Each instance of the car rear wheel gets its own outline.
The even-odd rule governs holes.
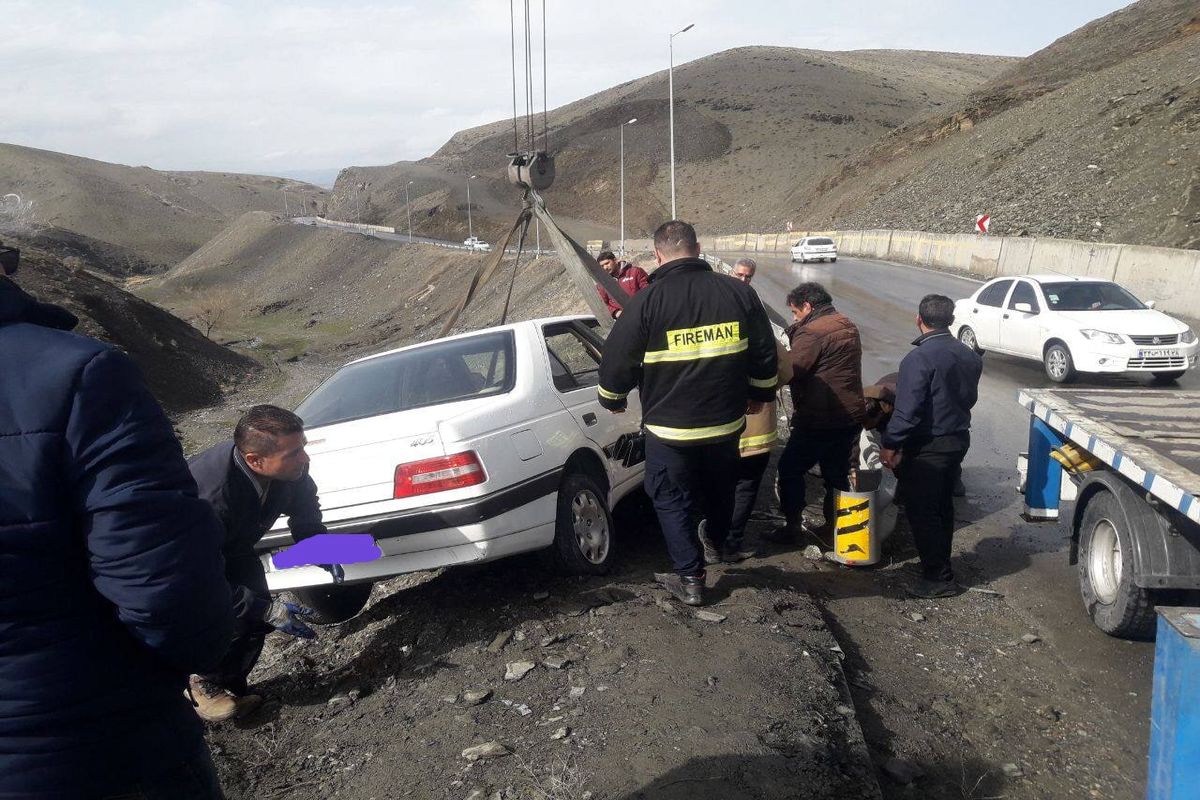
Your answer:
[[[1088,500],[1079,525],[1078,567],[1081,593],[1086,610],[1098,628],[1112,636],[1144,639],[1153,636],[1155,624],[1154,602],[1151,592],[1134,584],[1132,571],[1132,541],[1129,523],[1119,501],[1110,491],[1105,490],[1092,495]]]
[[[1074,379],[1076,372],[1071,354],[1067,346],[1059,342],[1055,342],[1046,349],[1044,357],[1044,367],[1045,373],[1050,380],[1057,383],[1067,383]]]
[[[605,500],[606,494],[592,477],[583,472],[568,472],[559,490],[555,538],[552,552],[556,562],[564,571],[574,574],[604,574],[609,570],[613,557],[612,539],[613,529],[612,517]]]
[[[977,354],[982,354],[984,351],[979,347],[976,334],[972,328],[964,325],[960,329],[958,336],[959,341]]]
[[[1186,370],[1181,370],[1177,371],[1153,372],[1153,381],[1158,384],[1169,384],[1177,381],[1186,375]]]
[[[831,259],[832,264],[833,263],[835,263],[838,261],[837,257],[835,257]]]
[[[304,618],[312,623],[326,625],[344,622],[358,615],[365,607],[369,599],[373,584],[368,582],[348,585],[323,586],[297,590],[293,592],[301,604],[313,610],[314,614]]]

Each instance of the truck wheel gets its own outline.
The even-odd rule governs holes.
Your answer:
[[[1136,586],[1133,581],[1132,542],[1129,523],[1120,502],[1109,490],[1096,492],[1088,501],[1080,521],[1079,534],[1078,565],[1081,593],[1085,607],[1096,626],[1106,633],[1116,637],[1143,639],[1153,638],[1156,623],[1151,591]]]
[[[554,560],[561,569],[569,573],[598,575],[607,573],[612,561],[612,517],[605,498],[606,494],[588,474],[581,472],[570,472],[565,477],[559,490],[555,537],[552,552]]]
[[[1072,356],[1067,346],[1060,342],[1054,342],[1046,349],[1044,357],[1044,372],[1050,380],[1057,383],[1067,383],[1073,380],[1076,374]]]
[[[960,328],[958,336],[959,341],[977,354],[981,355],[984,351],[979,347],[976,334],[971,327],[965,325]]]
[[[301,604],[312,609],[315,613],[305,619],[316,624],[327,625],[344,622],[356,616],[365,608],[370,595],[373,584],[369,582],[347,585],[323,586],[297,590],[293,592]]]
[[[1170,384],[1174,383],[1186,375],[1186,370],[1172,371],[1156,372],[1152,373],[1153,377],[1154,384]]]

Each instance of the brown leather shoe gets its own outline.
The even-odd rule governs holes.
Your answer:
[[[258,695],[239,696],[197,675],[190,675],[188,694],[199,717],[208,722],[220,722],[243,716],[257,709],[262,704],[262,698]]]

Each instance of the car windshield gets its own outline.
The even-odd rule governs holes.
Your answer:
[[[831,238],[823,237],[817,237],[806,240],[809,245],[825,246],[834,244],[834,242]]]
[[[515,378],[513,334],[509,331],[499,331],[469,338],[440,342],[344,366],[319,387],[295,409],[307,428],[311,428],[449,402],[506,393],[512,389]]]
[[[1147,308],[1144,304],[1122,287],[1114,283],[1097,281],[1072,281],[1066,282],[1041,284],[1049,308],[1058,311],[1121,310],[1141,310]]]

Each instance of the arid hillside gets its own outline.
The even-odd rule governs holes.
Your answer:
[[[948,232],[968,232],[977,213],[992,214],[992,232],[1200,248],[1200,17],[1200,7],[1192,0],[1144,0],[1089,24],[1017,64],[977,90],[958,107],[898,129],[827,175],[814,190],[798,190],[789,197],[783,213],[763,221],[775,225],[793,217],[802,227],[893,228]]]
[[[770,47],[732,49],[675,68],[678,213],[712,231],[739,231],[779,212],[780,202],[798,186],[810,186],[841,161],[913,117],[922,118],[939,109],[957,107],[968,94],[1012,64],[1013,59],[957,54],[904,51],[829,52]],[[612,237],[619,224],[619,125],[632,117],[639,121],[625,128],[627,235],[645,235],[669,214],[668,90],[665,70],[621,85],[549,112],[549,147],[557,156],[558,181],[546,194],[548,203],[574,235]],[[339,218],[406,226],[404,187],[411,181],[414,230],[429,235],[459,238],[466,235],[466,176],[473,174],[471,201],[476,232],[494,238],[515,211],[519,193],[505,180],[506,154],[515,148],[511,119],[457,133],[431,158],[379,167],[349,167],[340,174],[330,202],[330,214]]]
[[[21,230],[4,232],[29,238],[64,257],[79,256],[92,268],[122,276],[159,270],[178,263],[241,214],[254,210],[284,211],[285,191],[291,208],[319,212],[327,194],[318,187],[288,179],[227,173],[158,171],[147,167],[132,167],[9,144],[0,144],[0,195],[17,194],[30,211],[20,220]],[[9,197],[0,211],[9,210],[16,201]],[[4,228],[4,214],[0,214],[0,228]]]
[[[81,319],[76,331],[117,345],[138,363],[151,390],[168,411],[177,412],[211,405],[220,401],[225,391],[260,371],[259,364],[212,341],[190,324],[164,310],[125,291],[74,262],[63,264],[55,255],[33,248],[24,247],[17,284],[41,300],[64,306]]]

